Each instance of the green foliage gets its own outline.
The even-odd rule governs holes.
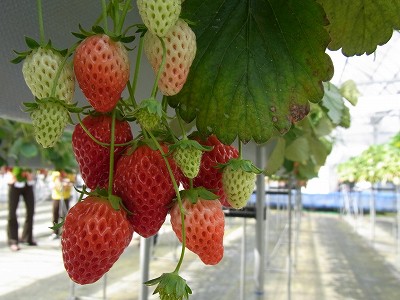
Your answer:
[[[324,27],[327,23],[321,6],[314,1],[287,1],[286,5],[282,5],[282,1],[276,0],[267,2],[259,0],[247,1],[195,0],[183,2],[183,17],[193,22],[197,40],[197,54],[190,71],[188,79],[182,90],[178,95],[169,98],[169,103],[178,109],[183,119],[189,122],[196,118],[197,129],[203,134],[214,132],[224,143],[232,143],[238,135],[241,141],[246,142],[252,139],[258,143],[266,142],[274,133],[276,129],[282,133],[289,131],[293,121],[297,121],[305,117],[309,109],[309,101],[318,102],[323,96],[322,82],[330,79],[334,73],[331,58],[324,52],[329,42],[329,36]]]
[[[400,148],[398,143],[400,134],[396,134],[388,143],[370,146],[358,156],[350,158],[349,160],[338,165],[337,172],[341,181],[348,182],[368,181],[372,183],[383,182],[389,181],[398,184],[400,183]]]
[[[329,49],[333,50],[337,50],[341,48],[344,55],[349,56],[367,54],[373,53],[378,45],[383,45],[390,39],[393,33],[393,29],[400,29],[400,0],[357,0],[347,1],[325,0],[318,0],[324,8],[330,23],[327,27],[332,40],[329,45]]]
[[[308,116],[301,121],[297,122],[283,137],[272,139],[268,143],[273,149],[268,157],[266,169],[266,174],[273,175],[277,178],[286,179],[292,176],[299,180],[307,180],[316,177],[321,166],[325,165],[326,159],[332,149],[333,141],[330,135],[334,128],[339,126],[344,127],[349,126],[350,121],[349,116],[349,110],[345,103],[347,99],[345,99],[342,93],[343,89],[337,87],[330,83],[324,84],[325,90],[325,94],[322,101],[317,104],[311,104]],[[353,103],[357,103],[356,93],[353,93]],[[353,85],[353,91],[358,90]],[[275,146],[270,145],[274,142],[276,142]]]
[[[30,124],[0,118],[0,165],[18,165],[23,158],[26,165],[31,161],[41,161],[44,166],[52,165],[55,169],[71,170],[76,168],[76,162],[72,152],[71,137],[71,133],[65,132],[60,141],[52,148],[44,149],[38,145],[34,137],[34,130],[32,125]]]

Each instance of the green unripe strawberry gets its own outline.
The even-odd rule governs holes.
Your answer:
[[[246,205],[254,189],[255,185],[256,174],[263,172],[253,165],[251,161],[247,160],[237,159],[231,159],[228,163],[222,166],[223,169],[222,174],[222,182],[224,191],[228,202],[233,208],[240,209]]]
[[[144,23],[150,32],[160,37],[164,37],[168,32],[171,27],[175,24],[179,17],[181,10],[181,0],[138,0],[137,3],[139,13]]]
[[[41,99],[50,97],[56,75],[65,58],[61,53],[51,48],[45,47],[39,47],[34,49],[25,57],[22,68],[23,76],[28,87],[36,98]],[[58,79],[54,97],[71,104],[73,98],[75,87],[75,82],[73,68],[71,63],[66,63],[63,68]]]
[[[142,108],[137,110],[134,114],[136,118],[138,123],[145,129],[148,131],[151,131],[157,129],[160,125],[161,121],[160,117],[156,114],[149,112],[146,108]]]
[[[30,110],[30,114],[34,130],[36,141],[45,148],[51,147],[55,145],[59,140],[64,131],[65,127],[69,120],[69,113],[67,108],[60,103],[56,101],[43,101],[37,103],[37,107]]]
[[[175,161],[185,176],[189,178],[193,178],[198,175],[203,151],[192,147],[186,148],[177,148],[173,153],[173,157]]]
[[[154,98],[151,98],[142,100],[138,108],[134,111],[133,115],[142,128],[148,131],[152,131],[160,128],[162,121],[161,119],[162,115],[162,108],[161,103]]]
[[[169,147],[169,150],[172,154],[175,161],[183,173],[187,178],[194,178],[198,175],[200,167],[203,151],[211,151],[212,147],[200,145],[197,141],[184,138]]]

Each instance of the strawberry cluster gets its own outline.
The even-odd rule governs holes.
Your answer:
[[[51,147],[58,141],[67,123],[76,115],[72,139],[73,151],[85,184],[81,199],[69,212],[64,220],[61,244],[65,267],[71,279],[80,284],[94,283],[113,266],[130,242],[134,232],[146,238],[155,235],[164,223],[169,213],[173,230],[183,246],[197,254],[205,264],[214,265],[219,263],[223,257],[224,216],[223,207],[241,208],[245,205],[254,188],[255,174],[259,171],[249,162],[241,159],[241,153],[235,147],[221,143],[217,136],[200,137],[193,134],[187,135],[183,125],[181,134],[174,133],[168,121],[173,117],[182,125],[179,115],[167,116],[165,97],[179,93],[185,83],[196,54],[196,36],[186,21],[180,18],[182,0],[137,0],[137,7],[145,25],[138,26],[137,36],[142,40],[144,52],[154,70],[156,77],[150,97],[137,103],[135,97],[137,72],[131,83],[129,46],[134,38],[126,36],[119,31],[113,32],[97,27],[90,32],[81,29],[81,33],[74,35],[81,39],[75,46],[65,51],[57,51],[50,44],[42,45],[28,38],[29,52],[19,53],[15,63],[24,60],[23,73],[27,84],[35,98],[35,102],[26,104],[34,125],[37,141],[45,147]],[[178,275],[180,263],[176,269],[146,283],[157,286],[156,290],[163,299],[186,299],[191,292],[184,279]],[[72,103],[76,80],[89,105],[81,109]],[[125,13],[116,19],[116,28],[122,29]],[[119,2],[110,1],[111,11],[118,12]],[[135,122],[142,129],[133,135],[131,122]],[[126,0],[123,12],[129,8],[131,2]],[[122,94],[127,89],[130,96],[124,100]],[[163,101],[157,99],[158,90],[163,95]],[[136,63],[140,63],[140,50]],[[174,289],[174,285],[185,288]]]

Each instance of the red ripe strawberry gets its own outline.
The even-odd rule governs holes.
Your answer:
[[[101,278],[113,265],[118,259],[130,242],[132,238],[133,232],[132,225],[127,221],[125,210],[115,210],[108,200],[93,196],[89,196],[82,201],[79,202],[70,209],[65,219],[61,241],[64,264],[66,270],[73,281],[80,284],[89,284],[94,282]]]
[[[182,88],[186,80],[197,49],[196,42],[196,36],[187,23],[180,18],[176,23],[168,32],[164,38],[166,49],[166,60],[163,71],[160,77],[158,84],[159,89],[164,95],[171,96],[177,94]],[[160,67],[162,61],[163,53],[161,42],[157,36],[149,31],[144,35],[144,51],[154,71],[157,73]]]
[[[149,237],[157,233],[164,222],[173,200],[175,196],[175,191],[167,169],[166,164],[159,150],[152,150],[148,145],[143,145],[136,149],[132,154],[122,156],[118,162],[116,168],[114,180],[114,190],[115,194],[122,198],[123,203],[129,211],[134,213],[127,217],[132,224],[135,232],[144,237]],[[179,182],[181,176],[178,168],[172,159],[168,158],[170,164],[175,178]],[[162,146],[164,153],[168,153],[168,146]]]
[[[213,146],[212,151],[204,152],[202,156],[199,174],[194,178],[193,183],[195,187],[203,186],[207,189],[211,190],[220,197],[219,199],[223,206],[230,207],[230,205],[226,199],[226,195],[223,189],[222,177],[222,173],[220,169],[216,168],[219,164],[223,164],[228,162],[232,158],[237,158],[239,155],[237,149],[232,146],[221,143],[215,135],[211,135],[204,141],[199,140],[199,144],[207,146]],[[184,183],[185,187],[189,187],[187,183]]]
[[[186,247],[193,252],[197,254],[204,263],[208,265],[213,265],[218,264],[223,257],[224,252],[223,241],[225,221],[221,203],[216,200],[203,200],[199,198],[194,205],[190,201],[183,199],[183,205],[185,212]],[[180,241],[182,242],[182,224],[179,206],[176,202],[170,212],[171,218],[171,224],[174,231]]]
[[[127,52],[121,42],[115,42],[108,36],[104,34],[98,34],[86,38],[76,49],[74,59],[74,72],[79,85],[89,102],[97,112],[109,112],[114,108],[119,100],[129,78],[130,66]]]
[[[82,177],[86,185],[91,189],[95,189],[96,187],[105,188],[108,186],[109,169],[109,160],[110,153],[109,148],[102,146],[95,142],[84,130],[79,123],[75,128],[72,137],[73,150],[81,171]],[[87,130],[100,142],[108,144],[111,142],[111,126],[112,118],[106,115],[94,116],[89,115],[83,119],[82,123]],[[128,122],[116,120],[115,125],[115,143],[120,144],[128,142],[133,139],[132,131]],[[115,147],[114,156],[114,161],[117,162],[123,151],[127,147]]]

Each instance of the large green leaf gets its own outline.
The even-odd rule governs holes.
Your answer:
[[[319,140],[319,139],[309,135],[308,139],[309,147],[312,161],[315,165],[320,166],[324,165],[327,157],[329,153],[328,149],[327,149],[325,144]]]
[[[297,162],[303,162],[308,160],[310,156],[310,147],[308,141],[306,137],[303,136],[296,139],[286,147],[285,152],[285,158],[292,161]]]
[[[325,117],[320,119],[317,124],[314,125],[314,132],[317,137],[320,137],[328,135],[333,131],[333,125],[329,118]]]
[[[344,55],[349,56],[367,54],[373,53],[378,45],[383,45],[390,39],[393,33],[393,29],[400,29],[400,0],[318,0],[323,6],[327,14],[330,24],[328,27],[332,40],[328,47],[332,50],[337,50],[341,48]]]
[[[346,80],[340,87],[340,91],[343,97],[349,101],[349,103],[353,105],[354,106],[357,104],[359,96],[361,95],[354,81],[352,80]]]
[[[267,175],[271,175],[275,173],[282,165],[284,161],[284,156],[286,144],[285,139],[282,137],[273,137],[267,142],[267,146],[269,144],[274,144],[274,147],[267,159],[267,162],[265,168],[265,172]]]
[[[342,116],[342,112],[345,106],[344,103],[340,90],[334,85],[330,83],[324,83],[325,89],[325,93],[321,103],[323,107],[324,107],[328,110],[327,113],[328,117],[332,120],[333,123],[337,125],[340,124]]]
[[[290,128],[292,123],[305,117],[309,110],[309,101],[318,102],[323,96],[322,82],[330,79],[333,74],[332,61],[325,51],[330,39],[325,27],[326,23],[326,16],[321,6],[313,0],[269,0],[193,0],[183,2],[183,17],[195,23],[193,28],[197,38],[197,54],[190,70],[188,79],[180,93],[173,97],[169,97],[169,104],[178,109],[183,119],[188,122],[195,119],[198,130],[204,134],[215,133],[224,143],[232,143],[238,135],[241,141],[246,142],[252,139],[258,143],[266,142],[275,132],[277,128],[280,133],[284,133]]]

